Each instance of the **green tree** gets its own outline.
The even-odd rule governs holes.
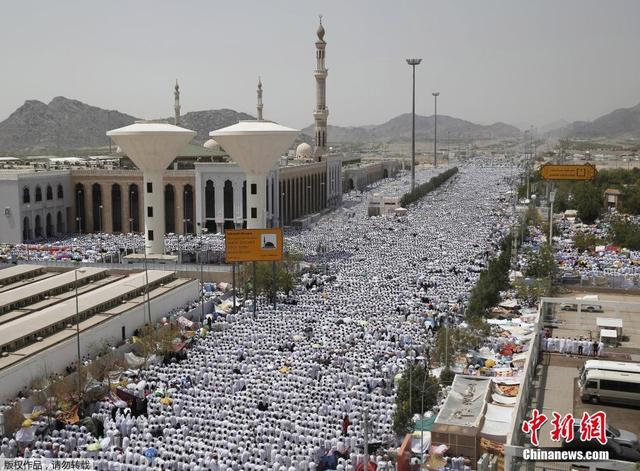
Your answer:
[[[598,238],[593,234],[579,231],[575,233],[574,242],[575,245],[578,250],[583,251],[589,249],[593,249],[598,243]]]
[[[553,250],[549,244],[544,244],[537,253],[530,253],[528,260],[528,265],[526,273],[529,276],[536,278],[544,278],[553,276],[556,268],[556,262],[554,256]]]
[[[602,192],[591,182],[579,182],[574,189],[574,204],[578,212],[578,216],[583,223],[592,224],[601,214],[603,204],[601,196]]]
[[[302,257],[296,253],[286,252],[283,257],[283,261],[275,263],[275,284],[276,292],[279,291],[287,293],[293,289],[295,278],[298,272],[298,268]],[[257,292],[268,298],[269,302],[273,302],[275,294],[273,290],[274,283],[273,270],[273,262],[256,262],[256,280]],[[241,277],[245,280],[249,280],[248,290],[253,289],[253,268],[251,263],[243,264],[241,272]]]
[[[625,188],[623,192],[622,203],[622,211],[626,213],[637,215],[640,214],[640,179],[635,184],[635,185]]]
[[[407,367],[404,371],[398,385],[396,397],[396,411],[394,417],[393,429],[395,433],[401,437],[412,430],[412,417],[416,414],[420,414],[433,408],[437,402],[437,395],[439,388],[439,384],[436,378],[430,375],[428,371],[422,365],[414,364]]]

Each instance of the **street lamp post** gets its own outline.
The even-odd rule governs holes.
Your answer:
[[[149,326],[152,325],[150,305],[149,286],[148,270],[147,259],[147,247],[145,244],[144,257],[145,280],[145,292],[147,300],[147,306]]]
[[[550,193],[549,216],[549,246],[552,247],[553,227],[553,211],[554,203],[556,195],[556,188],[552,189]]]
[[[412,58],[406,60],[409,65],[412,66],[412,158],[411,181],[411,191],[415,190],[415,66],[421,64],[421,59],[417,58]]]
[[[437,97],[438,97],[440,93],[439,92],[435,92],[431,94],[434,96],[434,168],[437,168]]]
[[[209,231],[206,227],[202,227],[200,237],[200,252],[199,256],[200,260],[200,274],[201,294],[200,298],[201,304],[201,324],[203,323],[205,318],[204,299],[204,293],[203,270],[202,250],[203,240],[203,235]]]
[[[79,404],[83,403],[82,402],[82,395],[81,374],[81,370],[80,372],[82,362],[81,357],[80,334],[80,318],[79,311],[78,288],[78,272],[80,269],[76,267],[74,271],[75,284],[75,293],[76,325],[76,332],[77,354],[77,363],[76,372],[77,378],[78,396]],[[84,272],[84,269],[81,270]]]

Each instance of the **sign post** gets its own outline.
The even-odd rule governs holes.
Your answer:
[[[595,166],[589,163],[581,165],[570,165],[548,164],[542,165],[539,170],[540,177],[545,180],[575,180],[582,181],[594,179],[598,172]]]
[[[276,289],[275,268],[275,262],[283,260],[283,233],[282,228],[272,228],[270,229],[255,229],[227,230],[225,233],[225,255],[227,263],[233,263],[234,269],[234,309],[235,307],[235,264],[238,262],[252,262],[253,280],[253,316],[256,316],[257,302],[256,262],[261,261],[272,261],[274,300],[274,311],[276,306],[275,289]]]
[[[227,230],[225,233],[225,254],[227,263],[240,262],[275,261],[281,261],[283,257],[283,234],[281,228],[274,228],[270,229],[253,229]]]

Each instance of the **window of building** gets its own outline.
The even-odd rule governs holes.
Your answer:
[[[152,182],[147,182],[147,193],[152,193],[153,191],[152,186]]]
[[[30,191],[28,187],[25,187],[23,190],[23,203],[30,203]]]
[[[256,219],[257,217],[257,208],[251,208],[251,217],[252,219]]]
[[[251,193],[252,195],[256,195],[257,193],[257,184],[253,183],[251,185]]]
[[[148,206],[147,209],[147,217],[153,217],[153,208],[152,206]]]
[[[46,197],[47,201],[53,200],[53,191],[51,185],[47,185],[46,190]]]
[[[40,187],[38,185],[36,188],[35,197],[35,201],[37,202],[42,201],[42,191]]]
[[[154,239],[154,235],[153,230],[148,230],[148,239],[149,241],[153,241]]]
[[[57,197],[58,199],[62,199],[64,196],[63,186],[60,184],[58,184],[57,189]]]

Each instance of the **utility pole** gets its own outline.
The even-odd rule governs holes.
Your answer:
[[[434,168],[437,168],[437,97],[438,97],[440,93],[439,92],[435,92],[431,94],[434,96]]]
[[[363,466],[364,471],[369,471],[369,453],[368,430],[369,426],[368,415],[368,409],[365,408],[363,413],[364,425],[364,468]]]
[[[549,246],[552,247],[553,227],[553,208],[556,194],[556,190],[557,189],[553,188],[550,193],[549,216]]]
[[[412,74],[413,78],[412,85],[412,157],[411,180],[411,191],[415,190],[415,66],[421,64],[421,59],[415,58],[405,60],[412,68]]]

